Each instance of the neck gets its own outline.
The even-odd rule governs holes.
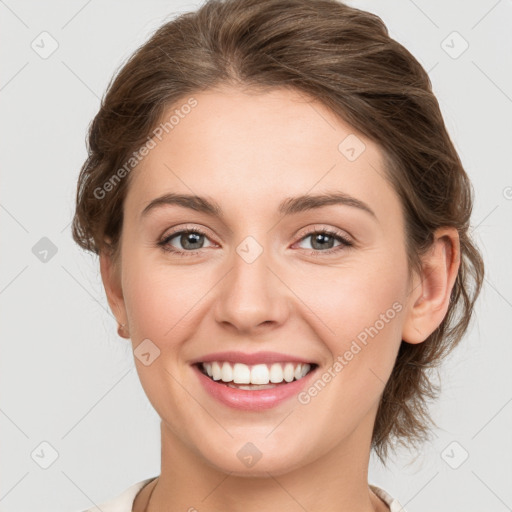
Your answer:
[[[207,462],[195,451],[187,446],[161,421],[162,464],[160,477],[142,490],[134,503],[134,512],[153,512],[159,510],[173,511],[209,512],[220,510],[227,512],[248,512],[292,510],[314,512],[337,512],[347,510],[357,510],[361,512],[388,512],[390,508],[368,488],[368,465],[370,452],[369,441],[372,433],[358,428],[341,443],[305,465],[285,471],[264,471],[257,476],[243,475],[228,471],[223,471]],[[368,425],[373,426],[373,422],[369,420]]]

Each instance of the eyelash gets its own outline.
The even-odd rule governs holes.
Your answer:
[[[322,229],[311,231],[300,238],[299,242],[311,236],[319,234],[328,235],[337,239],[341,244],[333,248],[322,251],[313,249],[307,254],[317,257],[319,257],[336,253],[341,250],[345,250],[353,246],[353,243],[339,232],[328,229]],[[171,233],[163,239],[156,243],[164,251],[182,257],[194,256],[199,254],[200,250],[192,251],[183,251],[177,250],[168,243],[177,236],[188,233],[192,233],[202,235],[208,238],[208,234],[199,228],[194,228],[192,229],[185,229]]]

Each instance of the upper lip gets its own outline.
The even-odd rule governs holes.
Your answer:
[[[287,354],[267,351],[263,351],[252,353],[247,353],[236,351],[225,351],[205,355],[191,361],[191,364],[195,364],[204,362],[223,361],[233,363],[242,363],[247,365],[264,364],[270,364],[280,362],[305,363],[312,364],[312,361],[298,356]]]

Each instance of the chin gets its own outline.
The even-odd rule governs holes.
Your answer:
[[[253,477],[260,478],[268,478],[270,473],[273,477],[288,473],[306,464],[303,448],[298,450],[289,445],[283,451],[273,447],[269,448],[267,442],[267,448],[257,449],[257,440],[254,444],[250,442],[238,443],[232,448],[225,448],[220,452],[201,454],[208,465],[214,468],[218,471],[229,474],[233,476],[249,478]]]

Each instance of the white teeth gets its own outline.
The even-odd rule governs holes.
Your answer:
[[[279,363],[273,363],[270,369],[270,382],[274,383],[278,383],[282,382],[284,378],[283,375],[283,369],[281,364]]]
[[[272,384],[266,385],[237,385],[230,383],[226,384],[234,389],[251,390],[256,389],[261,390],[266,389],[270,389],[275,387],[276,386]]]
[[[294,366],[292,363],[288,363],[285,365],[284,372],[284,381],[289,382],[293,381],[294,377]]]
[[[269,383],[269,370],[266,364],[259,364],[251,367],[251,380],[250,378],[252,384],[259,384],[264,385]]]
[[[223,382],[231,382],[233,379],[233,370],[230,364],[226,362],[223,363],[221,373],[221,378]]]
[[[233,382],[237,384],[251,384],[251,370],[247,365],[239,363],[235,363],[233,367]]]
[[[222,375],[221,367],[220,366],[218,362],[213,362],[212,365],[212,374],[213,380],[220,380]]]
[[[276,384],[298,380],[307,375],[311,368],[311,364],[291,363],[274,363],[270,365],[264,364],[258,364],[251,366],[240,363],[232,364],[228,362],[215,362],[202,363],[202,367],[206,374],[216,381],[221,380],[226,383],[239,384],[249,386],[235,386],[244,389],[253,389],[257,387],[262,390],[272,386],[268,383]]]

